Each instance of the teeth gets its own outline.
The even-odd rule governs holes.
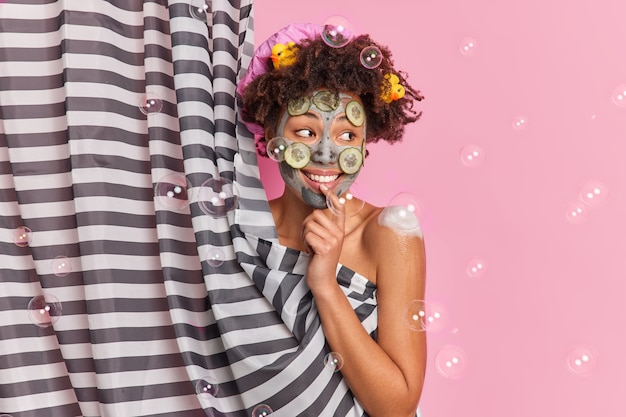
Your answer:
[[[340,176],[338,175],[332,175],[326,176],[313,174],[305,173],[306,176],[312,180],[316,182],[323,183],[327,183],[331,182],[335,180]]]

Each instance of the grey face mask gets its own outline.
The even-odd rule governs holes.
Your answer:
[[[346,117],[350,123],[356,126],[363,126],[363,138],[365,138],[365,114],[361,104],[349,95],[341,93],[337,95],[326,91],[315,91],[312,96],[290,102],[287,110],[282,117],[278,126],[277,135],[285,138],[284,132],[285,126],[290,117],[298,116],[309,112],[313,112],[320,116],[323,123],[323,127],[319,140],[305,148],[302,144],[286,139],[287,148],[284,161],[280,163],[279,168],[286,185],[301,196],[304,202],[313,207],[321,209],[327,207],[326,198],[318,188],[314,188],[302,178],[303,174],[312,179],[307,170],[321,170],[328,169],[341,172],[337,179],[329,183],[334,193],[339,196],[344,194],[354,182],[363,163],[365,139],[362,146],[356,147],[349,145],[338,145],[330,136],[332,124],[340,114],[345,113]],[[298,151],[296,163],[290,155],[294,142]]]

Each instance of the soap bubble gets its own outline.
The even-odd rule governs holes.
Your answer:
[[[368,69],[372,69],[376,68],[381,64],[383,59],[383,55],[381,51],[377,46],[371,45],[363,48],[360,55],[360,59],[361,63],[364,67]]]
[[[583,223],[588,217],[589,211],[589,207],[580,201],[577,201],[572,203],[566,208],[565,212],[566,218],[570,223],[577,224]]]
[[[205,377],[196,381],[195,388],[196,394],[206,396],[216,397],[219,390],[219,385],[215,383],[209,378]]]
[[[359,193],[359,187],[357,183],[353,183],[348,191],[338,198],[335,204],[330,196],[334,193],[330,192],[326,197],[326,203],[328,208],[334,215],[339,216],[343,215],[349,217],[351,217],[359,213],[365,205],[365,201],[360,199],[355,195]],[[345,207],[343,213],[341,211],[341,206]]]
[[[59,277],[64,277],[71,273],[72,269],[71,261],[68,257],[60,255],[51,260],[51,268],[54,274]]]
[[[453,379],[457,379],[463,377],[467,370],[467,360],[464,351],[456,346],[445,346],[436,354],[435,361],[436,368],[440,375],[446,378]]]
[[[23,226],[21,226],[13,230],[13,240],[14,244],[20,247],[24,247],[29,246],[31,240],[32,232],[30,228]]]
[[[334,372],[338,372],[343,366],[343,358],[340,353],[333,352],[329,352],[331,353],[326,354],[324,358],[324,366],[328,369]]]
[[[199,191],[198,202],[201,209],[204,213],[216,217],[222,217],[233,211],[238,207],[239,199],[235,189],[235,185],[228,179],[224,177],[218,178],[211,178],[202,183]]]
[[[526,117],[522,115],[517,115],[513,120],[512,125],[514,130],[521,130],[525,129],[528,123],[528,121]]]
[[[54,296],[50,294],[44,294],[33,297],[29,302],[27,307],[30,319],[37,327],[46,328],[56,323],[62,314],[62,307],[60,301]]]
[[[425,327],[424,322],[426,314],[426,303],[422,300],[413,300],[406,306],[404,310],[403,315],[404,320],[409,327],[410,328],[415,331],[424,331]]]
[[[568,351],[566,361],[568,371],[578,376],[589,376],[594,372],[597,367],[598,361],[598,357],[593,349],[585,346],[577,346]]]
[[[438,303],[434,302],[426,302],[425,315],[423,321],[423,326],[425,331],[430,332],[441,332],[448,329],[449,325],[449,315],[444,306]]]
[[[222,249],[218,247],[212,247],[207,251],[206,255],[206,259],[208,264],[213,267],[219,267],[224,263],[225,259],[225,255]]]
[[[601,181],[592,180],[586,182],[582,184],[579,193],[579,197],[580,201],[590,207],[598,207],[604,204],[608,197],[608,187]]]
[[[288,143],[286,139],[282,137],[275,137],[270,140],[266,143],[267,154],[269,158],[275,161],[280,162],[284,161],[284,153],[288,145]]]
[[[469,144],[462,147],[460,151],[461,160],[463,164],[469,167],[476,167],[481,166],[485,158],[485,153],[483,149],[479,145],[473,144]]]
[[[189,10],[190,16],[201,21],[206,22],[208,21],[208,17],[211,13],[212,4],[212,0],[192,0],[189,6]]]
[[[612,100],[615,105],[621,108],[626,108],[626,84],[622,84],[622,85],[617,86],[614,90],[612,94]]]
[[[460,53],[465,56],[472,56],[476,53],[476,49],[478,45],[477,41],[474,39],[470,37],[465,37],[461,42],[459,46]]]
[[[139,104],[139,108],[142,113],[146,115],[157,113],[161,111],[163,107],[163,102],[159,96],[153,93],[148,93],[142,97]]]
[[[471,278],[479,278],[484,275],[486,266],[484,260],[477,258],[473,258],[468,261],[466,268],[466,274]]]
[[[252,411],[251,417],[265,417],[270,415],[274,412],[273,411],[267,404],[260,404],[255,407]]]
[[[353,35],[350,22],[343,16],[336,15],[329,18],[325,22],[322,34],[322,38],[327,45],[336,48],[342,47],[348,44],[352,39]]]
[[[397,194],[392,198],[387,206],[383,209],[378,218],[379,224],[390,228],[398,233],[418,236],[421,237],[422,233],[419,221],[419,217],[421,214],[421,209],[416,197],[412,194],[407,192],[402,192]]]
[[[441,304],[433,302],[426,302],[423,300],[413,300],[404,307],[403,316],[405,322],[411,330],[417,331],[440,332],[447,329],[449,323],[448,314],[444,307]]]
[[[189,204],[189,191],[191,187],[189,182],[184,174],[174,173],[163,176],[156,184],[154,188],[155,201],[160,205],[168,209],[181,210]]]

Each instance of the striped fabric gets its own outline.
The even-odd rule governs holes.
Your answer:
[[[122,416],[204,416],[177,340],[177,329],[173,324],[165,279],[184,278],[183,286],[202,279],[189,213],[170,213],[154,205],[153,183],[166,173],[183,173],[171,54],[168,9],[156,1],[15,0],[0,5],[0,230],[0,412],[19,417]],[[42,295],[59,300],[63,313],[52,326],[35,326],[28,313],[29,300]],[[164,105],[158,114],[143,115],[138,106],[146,91],[157,95]],[[30,245],[14,245],[13,230],[24,226],[32,230]],[[189,15],[187,4],[182,4],[169,11]],[[194,29],[201,34],[203,24],[198,21]],[[167,231],[159,228],[166,221]],[[58,314],[52,303],[52,315]]]
[[[175,1],[143,0],[9,0],[0,4],[0,412],[16,417],[261,416],[365,416],[340,375],[324,365],[324,357],[329,353],[313,301],[302,279],[307,256],[279,245],[258,170],[252,135],[237,120],[235,88],[253,53],[252,0]],[[375,287],[364,278],[339,265],[337,278],[367,331],[375,338],[376,324]]]

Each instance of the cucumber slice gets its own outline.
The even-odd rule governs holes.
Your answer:
[[[300,142],[296,142],[289,145],[286,149],[284,153],[284,161],[290,166],[295,169],[300,169],[306,166],[309,162],[311,157],[310,148],[306,145]]]
[[[287,108],[289,115],[294,116],[302,115],[308,111],[310,107],[311,103],[309,97],[304,97],[296,99],[290,100]]]
[[[363,165],[363,154],[359,148],[352,147],[345,149],[340,153],[338,162],[341,170],[345,173],[349,175],[357,173]]]
[[[318,91],[313,97],[313,102],[320,111],[330,112],[338,108],[340,101],[338,96],[328,91]]]
[[[362,126],[365,120],[365,115],[364,110],[360,103],[355,100],[351,100],[353,101],[348,102],[346,106],[346,111],[345,111],[347,119],[356,127]]]

